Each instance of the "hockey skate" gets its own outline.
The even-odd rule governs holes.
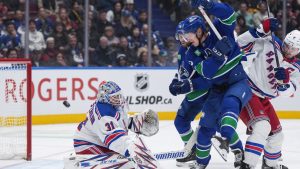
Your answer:
[[[181,158],[176,159],[176,166],[181,167],[189,167],[193,166],[194,161],[195,163],[196,157],[196,147],[194,146],[190,152],[188,154]]]
[[[190,168],[191,169],[204,169],[208,166],[200,164],[199,164],[196,162],[194,162]]]
[[[239,169],[254,169],[254,168],[250,166],[250,165],[243,162],[241,162],[240,167]]]
[[[237,168],[241,166],[243,165],[241,164],[246,164],[242,162],[244,158],[244,154],[243,150],[240,150],[238,149],[236,150],[231,151],[234,153],[235,157],[234,167]],[[240,168],[243,169],[245,168]],[[245,169],[247,169],[246,167]]]
[[[283,165],[279,164],[277,166],[273,167],[268,166],[266,163],[265,159],[263,157],[262,169],[287,169],[289,168]]]
[[[211,140],[212,142],[213,147],[216,149],[219,154],[223,159],[225,161],[227,161],[227,156],[229,153],[229,141],[226,140],[219,136],[213,136]]]

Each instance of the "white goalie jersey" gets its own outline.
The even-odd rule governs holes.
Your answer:
[[[127,113],[120,109],[116,109],[116,108],[109,104],[101,103],[96,101],[94,104],[92,104],[90,109],[85,120],[79,124],[74,137],[74,146],[76,152],[80,152],[88,148],[88,146],[92,147],[94,145],[92,144],[109,149],[126,156],[128,155],[128,148],[132,141],[128,135],[127,136],[128,130],[127,132],[128,120]],[[101,154],[101,152],[97,152],[94,154]]]
[[[300,67],[297,62],[288,62],[283,56],[281,50],[281,43],[279,39],[275,39],[275,44],[279,61],[280,67],[282,67],[289,70],[290,74],[290,80],[288,89],[284,91],[277,91],[277,81],[275,77],[275,73],[274,68],[277,68],[274,49],[271,37],[269,36],[263,38],[255,37],[248,31],[238,37],[237,41],[239,45],[246,54],[247,61],[243,61],[242,63],[247,74],[251,88],[254,94],[263,98],[274,98],[278,96],[292,96],[296,89],[300,87],[299,80],[300,82],[300,75],[299,71]]]

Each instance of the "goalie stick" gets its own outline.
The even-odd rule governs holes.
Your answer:
[[[134,161],[132,158],[127,158],[122,155],[121,155],[114,153],[105,153],[107,154],[93,155],[78,155],[69,157],[65,160],[73,161],[71,160],[79,160],[76,165],[79,167],[86,167],[100,165],[105,165],[110,164],[108,165],[122,164],[127,162]],[[162,152],[153,154],[153,155],[156,159],[157,160],[169,160],[178,158],[183,157],[184,153],[184,151],[170,151],[168,152]],[[70,168],[65,168],[68,169]]]

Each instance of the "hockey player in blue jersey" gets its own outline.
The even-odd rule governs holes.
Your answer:
[[[187,55],[197,59],[201,58],[201,61],[194,67],[201,76],[199,78],[183,80],[173,85],[173,89],[176,94],[181,94],[188,93],[195,90],[199,90],[210,88],[208,97],[203,108],[203,115],[201,118],[199,125],[201,126],[199,130],[196,149],[197,162],[193,168],[205,169],[210,160],[211,137],[216,133],[216,126],[223,137],[228,140],[232,140],[237,136],[235,131],[237,124],[239,113],[241,109],[249,100],[251,96],[251,91],[249,86],[247,83],[247,77],[240,62],[243,55],[241,53],[239,48],[234,39],[233,31],[235,26],[236,16],[233,10],[228,4],[220,3],[204,0],[194,0],[191,4],[195,7],[202,6],[208,13],[214,15],[217,19],[213,22],[217,29],[223,37],[220,41],[212,31],[206,32],[201,26],[196,29],[185,28],[184,38],[191,42],[192,46],[197,48],[196,52],[188,52]],[[237,157],[242,154],[243,147],[241,144],[237,144],[233,150]],[[210,87],[206,85],[208,80],[212,86]]]
[[[204,101],[205,101],[207,96],[208,90],[197,90],[199,91],[194,91],[186,95],[186,96],[179,107],[174,122],[174,124],[182,140],[185,145],[189,140],[194,132],[191,126],[191,122],[195,119],[196,115],[200,113],[202,109]],[[175,37],[180,43],[180,47],[178,51],[178,74],[176,73],[174,78],[171,83],[169,87],[170,91],[173,95],[177,95],[174,92],[172,87],[174,83],[176,83],[181,80],[192,79],[200,75],[193,74],[193,64],[192,60],[186,57],[186,54],[190,47],[190,43],[184,39],[181,33],[182,29],[187,23],[187,19],[180,22],[177,27]],[[194,148],[192,152],[185,157],[177,159],[177,166],[184,166],[189,165],[191,161],[195,161],[196,157]]]

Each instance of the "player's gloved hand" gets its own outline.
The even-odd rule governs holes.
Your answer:
[[[176,73],[170,85],[169,86],[169,91],[172,95],[176,96],[176,92],[174,90],[173,85],[179,81],[178,78],[178,74]]]
[[[262,24],[264,33],[267,34],[269,33],[269,31],[273,32],[277,30],[279,28],[279,24],[277,19],[275,18],[268,18],[264,20],[263,19]]]
[[[289,83],[290,79],[290,75],[288,70],[282,67],[279,67],[274,69],[275,73],[275,77],[278,81],[280,83],[285,83],[283,84]]]
[[[227,37],[226,36],[224,37],[216,43],[214,48],[212,50],[212,57],[217,61],[219,61],[224,62],[227,57],[226,55],[228,55],[231,51],[233,49],[233,45]]]
[[[173,84],[172,89],[174,91],[175,95],[184,94],[188,93],[194,90],[193,89],[192,81],[189,79],[185,80],[176,82],[178,83]]]
[[[191,6],[195,8],[199,8],[197,7],[202,6],[203,8],[207,10],[207,9],[211,9],[213,7],[214,3],[213,1],[209,0],[191,0]]]

